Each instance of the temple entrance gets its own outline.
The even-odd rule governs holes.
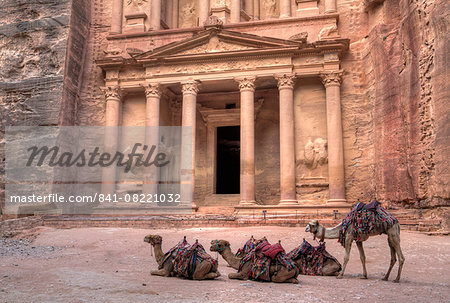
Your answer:
[[[216,194],[240,194],[240,126],[227,126],[225,127],[217,127],[217,146],[216,179]]]

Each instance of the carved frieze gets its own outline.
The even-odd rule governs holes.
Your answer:
[[[252,48],[236,44],[227,43],[219,40],[220,39],[216,36],[212,36],[208,43],[198,47],[184,51],[179,53],[179,55],[183,55],[198,54],[216,52],[223,52],[241,50],[247,50]]]
[[[117,81],[119,78],[119,70],[109,70],[106,72],[105,79],[107,81]]]
[[[137,80],[141,80],[145,78],[145,75],[144,70],[132,69],[125,69],[127,70],[122,70],[120,73],[120,80],[124,81]]]
[[[260,59],[240,60],[232,60],[213,62],[205,62],[191,63],[168,66],[163,66],[159,68],[159,74],[176,74],[180,73],[185,74],[196,74],[208,72],[216,72],[241,70],[252,70],[258,68],[272,66],[290,64],[290,58],[274,58],[266,59],[258,58]],[[153,74],[157,74],[155,69],[149,70],[148,68],[147,72],[150,77]]]

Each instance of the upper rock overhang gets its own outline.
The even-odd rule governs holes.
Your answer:
[[[312,43],[261,36],[216,28],[210,28],[199,32],[190,38],[170,43],[152,50],[140,53],[130,53],[131,58],[125,58],[121,56],[109,56],[96,60],[97,65],[105,69],[117,68],[125,65],[144,66],[151,66],[157,64],[210,60],[228,58],[234,58],[238,59],[244,57],[274,55],[294,55],[315,54],[334,52],[340,54],[348,50],[349,44],[349,39],[344,39],[338,38],[334,39],[320,40]]]

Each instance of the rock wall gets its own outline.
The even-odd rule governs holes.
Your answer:
[[[81,74],[85,63],[84,59],[90,26],[90,0],[6,0],[1,2],[0,11],[0,145],[0,206],[4,201],[5,133],[5,127],[27,125],[40,126],[71,125],[77,124],[76,111],[82,80]]]
[[[449,206],[449,177],[448,165],[449,149],[448,145],[450,132],[448,125],[449,102],[448,87],[445,78],[448,74],[448,63],[445,56],[448,45],[449,2],[437,0],[394,1],[387,0],[383,2],[365,5],[369,20],[369,30],[362,60],[367,75],[366,96],[372,102],[374,163],[375,191],[382,200],[405,206],[421,207]]]

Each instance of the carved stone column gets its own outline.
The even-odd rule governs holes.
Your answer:
[[[161,26],[161,0],[151,0],[151,11],[150,26],[152,30],[160,30]]]
[[[231,23],[235,23],[240,22],[241,10],[241,4],[240,0],[232,0],[231,5]]]
[[[104,152],[108,152],[112,155],[116,154],[118,143],[118,133],[119,135],[118,127],[120,123],[121,108],[122,104],[121,99],[121,94],[119,86],[106,86],[108,87],[101,88],[105,95],[106,106],[105,117],[104,149]],[[115,190],[116,176],[116,165],[112,165],[103,168],[102,173],[102,194],[114,194]]]
[[[325,13],[333,13],[337,12],[337,7],[336,0],[325,0]]]
[[[179,10],[179,0],[171,0],[173,1],[173,5],[172,18],[173,28],[178,28]]]
[[[254,0],[253,7],[253,16],[254,20],[259,20],[260,18],[260,3],[259,1],[261,0]]]
[[[280,18],[286,18],[291,17],[291,1],[289,0],[280,0]]]
[[[196,140],[195,142],[196,126],[196,103],[197,95],[199,90],[198,86],[198,82],[194,80],[190,80],[182,83],[182,91],[183,95],[182,108],[182,136],[181,175],[181,202],[184,203],[189,204],[195,207],[194,200],[195,178],[195,148]],[[190,130],[184,129],[189,127]]]
[[[340,95],[340,88],[342,71],[334,71],[330,72],[325,72],[321,74],[321,77],[326,90],[327,129],[328,145],[328,164],[329,186],[329,203],[342,202],[346,202],[345,191],[344,168],[343,142]]]
[[[256,77],[244,77],[234,79],[239,83],[241,107],[240,118],[240,140],[241,144],[240,155],[240,204],[255,204],[255,165],[254,136],[254,121],[255,117],[254,110],[254,94]]]
[[[120,34],[122,31],[122,23],[123,5],[123,1],[121,0],[113,0],[112,5],[111,27],[111,34]]]
[[[169,0],[167,1],[166,2],[166,11],[165,9],[166,15],[166,22],[170,29],[174,28],[173,19],[173,9],[174,11],[173,4],[173,0]]]
[[[145,123],[146,127],[145,132],[145,143],[148,147],[143,158],[147,158],[148,153],[150,152],[153,146],[158,147],[159,139],[159,135],[160,105],[161,91],[160,86],[157,82],[153,84],[147,84],[144,86],[146,98],[146,118]],[[145,169],[144,175],[143,194],[147,195],[149,194],[153,195],[158,193],[157,188],[159,179],[158,176],[158,170],[156,166],[151,166]]]
[[[254,13],[254,0],[245,0],[245,9],[246,13],[250,16],[251,19],[253,19]]]
[[[210,6],[209,7],[210,1],[208,0],[200,0],[199,3],[199,26],[203,26],[204,22],[208,19],[209,16]]]
[[[294,123],[294,102],[293,93],[295,78],[295,74],[283,74],[275,76],[278,81],[279,95],[280,130],[280,187],[281,197],[280,204],[297,204],[296,194],[295,171],[295,146]]]

